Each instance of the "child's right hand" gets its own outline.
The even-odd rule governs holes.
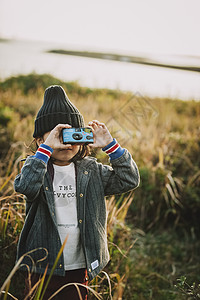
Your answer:
[[[62,129],[67,128],[71,128],[71,125],[65,124],[58,124],[53,130],[44,134],[43,139],[43,143],[47,145],[53,149],[55,150],[60,149],[67,149],[69,146],[69,144],[63,144],[62,135]]]

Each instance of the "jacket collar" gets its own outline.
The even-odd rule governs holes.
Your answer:
[[[75,164],[77,166],[82,168],[86,168],[88,167],[96,161],[96,158],[92,157],[85,157],[84,159],[76,161]]]

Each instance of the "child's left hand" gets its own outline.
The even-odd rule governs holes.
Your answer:
[[[99,121],[95,120],[92,121],[87,124],[93,129],[94,141],[94,143],[88,145],[94,148],[99,147],[103,148],[113,141],[113,139],[109,131],[104,123],[100,123]]]

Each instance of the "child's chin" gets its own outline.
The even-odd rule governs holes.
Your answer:
[[[59,149],[59,152],[67,152],[71,151],[71,149]]]

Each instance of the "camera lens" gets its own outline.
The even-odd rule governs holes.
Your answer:
[[[74,140],[81,140],[82,138],[82,134],[78,133],[74,133],[72,136]]]

